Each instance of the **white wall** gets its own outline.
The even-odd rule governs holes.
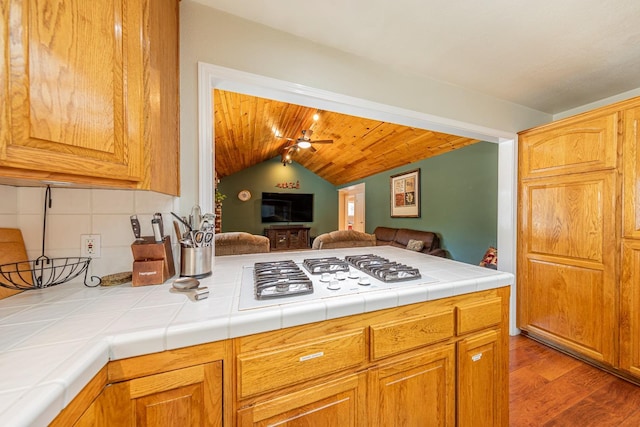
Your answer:
[[[568,110],[554,115],[553,118],[554,121],[581,113],[589,111],[621,101],[626,100],[630,98],[640,96],[640,88],[639,88],[610,97],[591,103]]]
[[[552,117],[547,114],[441,82],[403,73],[393,67],[374,63],[337,50],[324,47],[285,33],[207,7],[189,0],[183,0],[180,5],[181,21],[181,94],[182,194],[187,207],[197,198],[197,179],[199,171],[191,166],[196,164],[198,131],[197,63],[200,61],[337,93],[432,115],[510,132],[514,132],[550,121]]]

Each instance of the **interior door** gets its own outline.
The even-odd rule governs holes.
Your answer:
[[[344,230],[351,229],[362,232],[365,232],[365,219],[366,215],[365,210],[365,184],[364,183],[339,190],[339,211],[338,215],[339,221],[339,230]]]
[[[354,198],[355,202],[355,212],[353,225],[353,229],[361,232],[365,232],[365,194],[363,190],[362,192],[356,193]]]

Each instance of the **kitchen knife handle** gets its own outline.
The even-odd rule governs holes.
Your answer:
[[[132,215],[130,218],[132,229],[136,240],[140,240],[141,238],[141,229],[139,221],[137,217],[137,215]]]
[[[160,221],[154,218],[151,222],[152,222],[152,228],[154,236],[156,243],[161,243],[163,242],[163,238],[160,229]]]
[[[154,219],[156,219],[158,221],[160,230],[160,234],[164,239],[165,234],[164,233],[164,229],[163,218],[161,213],[154,213]]]

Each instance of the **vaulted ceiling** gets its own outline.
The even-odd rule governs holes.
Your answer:
[[[311,130],[311,148],[290,150],[291,159],[335,185],[340,185],[472,144],[477,140],[419,129],[312,108],[220,90],[214,90],[215,162],[217,178],[222,178],[272,158],[281,157],[285,148],[295,144],[295,140],[302,137],[302,130]],[[318,140],[332,140],[333,143],[312,144]],[[314,114],[318,114],[318,119],[314,120]]]

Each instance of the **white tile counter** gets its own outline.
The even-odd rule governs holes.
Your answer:
[[[0,418],[3,426],[45,426],[62,410],[108,361],[225,339],[287,327],[510,285],[515,278],[510,274],[391,247],[374,247],[318,251],[274,252],[266,254],[215,257],[212,276],[201,280],[201,286],[208,286],[210,293],[207,299],[195,301],[171,288],[171,280],[158,286],[133,287],[129,284],[112,287],[87,288],[81,283],[69,283],[41,290],[24,292],[0,301]],[[280,298],[270,306],[256,309],[239,310],[241,276],[243,268],[259,261],[290,259],[300,263],[304,258],[344,255],[375,253],[420,269],[421,273],[437,281],[327,298],[293,303]]]

